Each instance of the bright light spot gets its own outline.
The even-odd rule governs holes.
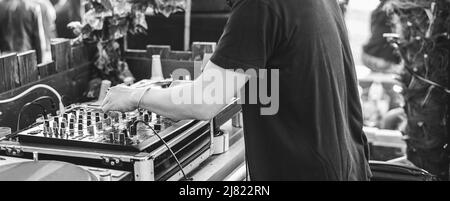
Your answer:
[[[398,85],[394,85],[393,87],[393,91],[395,91],[397,93],[402,93],[403,92],[403,88],[402,87]]]

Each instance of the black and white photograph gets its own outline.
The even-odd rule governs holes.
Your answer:
[[[441,182],[450,180],[450,127],[450,0],[0,0],[0,181],[75,182],[111,183],[155,183],[163,185],[177,198],[269,199],[271,195],[283,193],[282,182]]]

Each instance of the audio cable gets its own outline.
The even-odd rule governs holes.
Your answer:
[[[42,104],[38,103],[43,100],[49,100],[51,104],[51,108],[53,109],[57,108],[56,107],[54,100],[49,96],[45,96],[38,98],[28,103],[23,106],[22,107],[18,115],[17,124],[17,130],[15,131],[19,131],[20,129],[20,123],[22,114],[25,110],[26,109],[31,106],[38,106],[41,108],[43,117],[46,118],[47,114],[48,114],[46,109]]]
[[[174,158],[179,168],[182,173],[185,180],[186,181],[190,181],[194,180],[192,178],[188,178],[178,158],[173,151],[169,146],[167,143],[147,122],[140,120],[138,120],[133,123],[134,129],[135,127],[137,132],[137,125],[138,123],[142,123],[152,130],[154,133],[161,141],[166,147]]]
[[[59,102],[59,110],[60,114],[64,114],[65,112],[65,108],[63,104],[61,95],[53,88],[47,85],[43,84],[38,84],[31,87],[20,94],[14,97],[8,99],[2,100],[0,100],[0,104],[4,104],[12,102],[17,100],[23,97],[33,91],[39,88],[47,89],[48,90],[54,94],[57,98]]]

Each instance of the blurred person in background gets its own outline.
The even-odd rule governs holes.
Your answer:
[[[30,0],[32,1],[38,6],[40,7],[42,18],[42,22],[45,38],[45,46],[43,52],[43,62],[48,62],[52,60],[51,51],[51,40],[52,38],[56,38],[56,27],[55,23],[56,19],[56,11],[53,5],[50,1],[51,0]]]
[[[372,35],[367,44],[363,48],[363,52],[362,59],[364,64],[370,69],[375,72],[388,73],[399,73],[401,70],[401,58],[395,53],[395,49],[391,46],[383,35],[385,33],[391,33],[392,31],[389,17],[383,8],[387,0],[380,0],[380,3],[376,9],[372,12],[371,19],[371,33]]]
[[[56,32],[58,37],[63,38],[74,38],[76,37],[73,32],[69,29],[68,30],[67,26],[70,22],[77,21],[81,21],[81,1],[79,0],[50,0],[53,5],[54,5],[56,12]]]
[[[368,43],[363,48],[362,63],[375,73],[388,74],[399,74],[403,68],[400,56],[395,53],[395,49],[389,44],[386,38],[384,38],[383,34],[392,32],[392,28],[389,17],[383,8],[387,1],[388,0],[380,0],[380,2],[376,9],[371,13],[371,36]],[[379,128],[391,130],[405,130],[406,115],[403,108],[403,101],[398,93],[392,90],[386,90],[381,83],[374,83],[371,88],[370,92],[379,85],[379,97],[384,97],[388,99],[387,108],[384,108],[385,112],[380,112],[379,116],[380,120],[377,123]],[[376,100],[379,102],[384,102],[381,100]],[[381,110],[378,106],[377,110]]]
[[[46,42],[41,9],[31,0],[0,0],[0,24],[2,28],[0,30],[0,50],[2,53],[15,52],[21,52],[31,50],[36,50],[37,57],[39,64],[43,59],[43,53],[46,49]]]
[[[344,16],[344,18],[347,11],[348,3],[349,5],[349,0],[338,0],[339,5]]]

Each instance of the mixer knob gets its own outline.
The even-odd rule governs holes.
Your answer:
[[[106,126],[111,126],[112,122],[111,118],[106,118],[105,121]]]
[[[132,117],[130,122],[129,120],[127,127],[129,127],[135,122],[138,120],[137,117],[133,117],[133,119]]]
[[[44,136],[46,136],[51,132],[50,129],[50,122],[47,118],[45,121],[44,119],[44,130],[43,128],[44,132]]]
[[[96,127],[98,131],[101,131],[103,128],[103,123],[101,121],[97,121],[96,123]]]
[[[93,121],[88,120],[87,123],[87,130],[90,136],[91,135],[95,135],[94,125],[93,127],[92,122]]]
[[[115,115],[114,114],[113,119],[115,123],[119,123],[120,120],[119,115]]]
[[[111,132],[110,131],[109,136],[110,143],[114,143],[115,139],[114,138],[114,134],[115,133]]]
[[[61,120],[61,124],[64,123],[68,124],[66,123],[68,123],[68,119],[66,118],[62,118]]]
[[[54,117],[54,122],[56,122],[59,127],[60,121],[59,117]]]
[[[67,120],[68,118],[69,120],[69,116],[66,112],[64,115],[63,113],[63,118]]]
[[[161,131],[162,127],[161,124],[154,124],[154,130],[158,132]]]
[[[66,122],[63,121],[61,124],[60,132],[61,138],[65,138],[66,136]]]
[[[69,134],[70,136],[74,136],[75,132],[75,126],[73,121],[71,121],[69,125]]]
[[[131,137],[137,135],[137,124],[136,127],[134,123],[133,125],[128,128],[130,128],[130,132],[128,134],[130,135],[127,137]]]
[[[143,121],[148,122],[152,121],[151,120],[150,118],[151,116],[147,114],[145,114],[143,120]]]
[[[57,122],[55,120],[53,123],[53,135],[56,137],[60,136],[59,135],[59,127]]]
[[[83,133],[84,127],[83,120],[81,120],[83,119],[79,120],[78,125],[78,134],[79,136],[83,136],[85,134]]]
[[[119,143],[123,145],[125,144],[125,133],[123,133],[119,135]],[[125,132],[127,132],[126,129]]]

